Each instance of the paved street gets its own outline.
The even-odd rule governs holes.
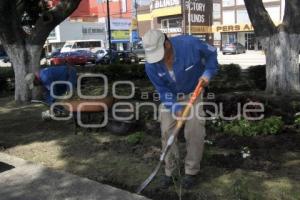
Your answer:
[[[0,60],[0,67],[10,67],[11,65],[11,63],[10,62],[6,63],[3,62],[3,60]]]
[[[248,68],[250,66],[258,65],[262,65],[266,64],[265,56],[263,52],[261,51],[247,51],[247,52],[243,54],[233,55],[223,55],[222,52],[218,52],[218,59],[220,64],[232,64],[230,63],[238,64],[244,69]]]
[[[25,160],[2,153],[0,153],[0,162],[9,164],[16,168],[14,168],[3,172],[0,171],[0,200],[78,200],[149,200],[149,199],[138,195],[103,184],[84,178],[61,171],[57,171],[40,165],[25,161]]]
[[[230,63],[238,64],[243,68],[241,69],[246,69],[251,66],[258,65],[265,65],[266,63],[266,57],[262,51],[247,51],[247,52],[243,54],[233,55],[223,55],[222,52],[218,52],[218,58],[219,62],[221,65],[226,64],[232,64]],[[300,59],[299,57],[299,61],[300,63]]]
[[[218,59],[220,64],[232,64],[230,63],[238,64],[244,69],[248,68],[250,66],[258,65],[262,65],[266,64],[266,61],[264,53],[261,51],[247,51],[247,52],[243,54],[233,55],[223,55],[222,52],[218,52]],[[0,60],[0,67],[7,67],[12,65],[9,63],[2,63],[4,62]],[[87,67],[91,66],[92,65],[87,65]]]

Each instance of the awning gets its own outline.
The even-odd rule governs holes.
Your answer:
[[[131,41],[127,40],[111,40],[111,43],[129,43]]]

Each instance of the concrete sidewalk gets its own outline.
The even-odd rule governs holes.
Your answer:
[[[97,200],[149,200],[149,199],[106,185],[84,178],[60,171],[53,170],[40,165],[35,164],[0,152],[0,161],[14,166],[13,169],[0,173],[0,200]]]

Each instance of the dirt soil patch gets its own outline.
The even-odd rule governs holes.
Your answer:
[[[143,139],[133,145],[128,140],[128,136],[120,136],[112,134],[103,129],[84,134],[74,135],[74,125],[72,121],[42,121],[40,113],[47,108],[41,106],[33,105],[16,106],[9,98],[1,98],[0,103],[0,145],[3,152],[56,169],[63,170],[101,182],[110,184],[133,192],[137,187],[151,172],[157,163],[160,153],[160,138],[156,136],[158,131],[153,129],[154,134],[144,133]],[[260,200],[296,200],[300,199],[300,135],[296,130],[286,129],[278,136],[261,136],[250,138],[208,134],[207,139],[213,143],[207,142],[197,186],[189,191],[184,190],[180,191],[178,183],[183,171],[183,160],[185,152],[185,141],[180,142],[181,158],[174,179],[177,187],[173,187],[167,190],[162,190],[159,186],[159,178],[155,179],[142,194],[156,200],[178,199],[191,200],[201,200],[205,199],[214,200],[256,199]],[[250,153],[247,158],[243,158],[243,151],[246,146]],[[162,169],[159,174],[163,173]],[[137,130],[142,132],[145,130]]]

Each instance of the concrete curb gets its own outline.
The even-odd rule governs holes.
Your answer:
[[[149,200],[147,198],[122,190],[84,178],[61,171],[54,170],[19,158],[2,153],[0,153],[0,161],[15,166],[13,169],[0,173],[0,200],[78,200],[143,200]]]

